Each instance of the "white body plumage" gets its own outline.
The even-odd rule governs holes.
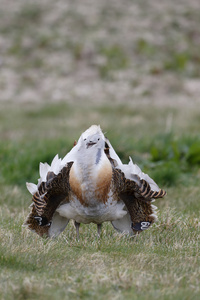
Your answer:
[[[93,125],[82,134],[77,143],[65,157],[61,159],[56,155],[50,166],[46,163],[40,163],[40,178],[37,185],[31,183],[27,183],[27,188],[33,196],[37,191],[42,182],[46,181],[48,172],[53,172],[56,176],[64,166],[70,162],[74,162],[69,173],[69,180],[70,188],[68,201],[57,208],[52,220],[51,226],[49,230],[49,236],[55,236],[62,232],[71,218],[78,223],[92,223],[100,224],[106,221],[111,221],[114,227],[121,232],[132,234],[130,215],[123,201],[113,194],[112,175],[113,167],[105,152],[105,141],[109,147],[109,155],[116,164],[115,168],[120,169],[124,174],[126,178],[136,182],[139,186],[141,178],[147,181],[153,191],[159,191],[159,188],[155,182],[136,165],[130,160],[128,165],[123,164],[110,143],[104,136],[101,130],[100,126]],[[151,205],[153,213],[151,216],[156,220],[156,207]]]

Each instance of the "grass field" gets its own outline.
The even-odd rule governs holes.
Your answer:
[[[78,110],[76,106],[62,103],[58,105],[50,104],[47,108],[42,105],[34,106],[26,105],[21,109],[9,104],[1,106],[1,153],[1,203],[0,256],[1,270],[0,291],[2,299],[55,299],[102,299],[106,297],[112,299],[198,299],[200,295],[199,284],[200,280],[199,245],[199,180],[200,174],[198,169],[200,141],[195,110],[187,111],[188,119],[184,117],[184,126],[182,127],[181,121],[184,111],[168,108],[167,112],[155,107],[144,112],[139,106],[116,106],[112,109],[108,106],[93,107],[84,111],[84,107]],[[128,162],[128,154],[168,192],[167,198],[156,202],[159,208],[159,220],[152,228],[135,238],[131,238],[117,234],[109,223],[104,225],[101,239],[97,240],[96,225],[81,225],[80,242],[77,241],[73,224],[69,225],[61,236],[54,240],[44,240],[23,228],[22,224],[29,211],[28,207],[32,200],[25,186],[26,181],[37,182],[39,161],[50,162],[56,152],[62,157],[67,152],[83,130],[94,121],[101,123],[113,145],[118,151],[124,162]],[[176,115],[171,131],[166,133],[167,116],[172,113]],[[193,127],[193,135],[185,134],[184,127],[188,127],[188,133]],[[116,124],[116,116],[120,117],[120,122]],[[72,125],[74,117],[78,121]]]
[[[1,49],[0,98],[0,300],[42,299],[133,299],[200,300],[200,218],[199,184],[200,180],[200,98],[199,13],[199,1],[169,0],[164,5],[156,0],[124,1],[57,1],[50,0],[34,1],[34,5],[27,1],[2,0],[0,16]],[[99,123],[124,163],[128,162],[129,156],[163,188],[168,192],[166,198],[157,201],[159,220],[148,230],[134,238],[118,234],[109,223],[103,225],[102,238],[97,240],[96,225],[81,225],[78,243],[74,226],[71,222],[62,234],[54,240],[42,239],[21,226],[28,213],[31,197],[25,186],[26,181],[37,183],[39,161],[50,163],[57,152],[61,158],[70,150],[74,141],[92,124]]]

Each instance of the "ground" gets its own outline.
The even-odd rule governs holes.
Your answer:
[[[200,25],[200,5],[198,0],[187,1],[183,0],[172,1],[144,0],[104,1],[91,0],[59,1],[45,0],[27,1],[1,0],[0,21],[0,159],[1,166],[0,181],[0,268],[0,295],[2,299],[102,299],[200,299],[200,289],[199,234],[200,228],[199,213],[200,209],[199,194],[200,137],[199,132],[200,108]],[[54,240],[41,239],[21,226],[28,212],[31,198],[25,186],[26,181],[37,182],[39,161],[50,163],[56,153],[62,157],[70,150],[74,141],[92,124],[100,124],[124,163],[128,162],[129,156],[163,188],[168,192],[166,198],[155,202],[159,209],[157,224],[134,239],[117,233],[110,224],[104,224],[101,240],[97,239],[96,226],[90,225],[81,226],[79,243],[72,223],[68,226],[61,236]]]

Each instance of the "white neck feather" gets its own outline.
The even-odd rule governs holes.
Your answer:
[[[108,160],[105,154],[103,149],[98,148],[94,147],[95,148],[81,150],[79,154],[78,152],[77,158],[74,163],[74,170],[76,173],[77,178],[81,179],[81,181],[84,181],[87,177],[91,175],[95,178],[100,170]]]

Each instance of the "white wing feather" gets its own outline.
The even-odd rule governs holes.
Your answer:
[[[109,151],[110,157],[116,161],[118,166],[121,166],[122,164],[122,162],[119,157],[116,153],[109,140],[106,138],[105,140],[107,143],[109,147]]]
[[[26,185],[29,192],[33,195],[35,194],[36,191],[37,193],[38,188],[37,190],[37,185],[33,183],[30,183],[26,182]]]
[[[153,191],[159,191],[159,187],[158,186],[152,178],[147,174],[141,171],[141,169],[135,164],[133,162],[131,158],[128,159],[130,159],[129,164],[123,164],[118,166],[119,169],[125,174],[126,178],[134,181],[138,184],[139,184],[139,180],[138,177],[147,181],[148,182],[150,186]]]
[[[46,177],[48,172],[50,168],[50,166],[46,163],[44,163],[40,162],[39,168],[39,172],[41,180],[42,181],[46,181]]]

